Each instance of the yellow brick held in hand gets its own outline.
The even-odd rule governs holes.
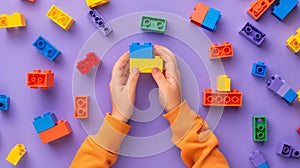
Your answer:
[[[163,60],[159,57],[161,56],[156,56],[152,59],[142,58],[130,58],[130,73],[134,67],[139,69],[141,73],[150,73],[152,72],[152,68],[156,67],[160,69],[162,72],[163,68]]]
[[[4,14],[0,15],[0,28],[6,28],[21,27],[26,26],[26,20],[24,15],[18,12],[16,12],[11,15]]]
[[[86,3],[89,8],[93,8],[102,4],[108,3],[110,0],[86,0]]]
[[[6,158],[6,160],[15,166],[17,165],[19,161],[23,156],[26,152],[25,146],[22,144],[16,144],[14,147],[9,153]]]
[[[54,5],[49,9],[49,10],[46,15],[46,16],[54,22],[65,30],[67,31],[72,25],[74,21],[72,17],[71,17],[60,9]]]
[[[217,79],[217,91],[230,91],[231,89],[231,79],[227,77],[229,76],[226,75],[219,75]]]

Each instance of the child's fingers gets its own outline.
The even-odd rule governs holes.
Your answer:
[[[152,75],[159,88],[163,89],[163,88],[167,87],[168,83],[168,82],[165,77],[160,70],[156,67],[152,69]]]
[[[114,72],[118,69],[122,69],[129,61],[129,53],[127,52],[125,52],[117,61],[114,66],[112,70],[112,75],[116,74]]]
[[[135,96],[137,83],[139,78],[140,73],[138,69],[137,68],[133,68],[131,73],[129,75],[126,85],[127,88],[130,96],[132,97]]]

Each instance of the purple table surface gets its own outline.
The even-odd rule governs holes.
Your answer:
[[[17,143],[24,143],[28,152],[16,167],[33,168],[41,167],[46,168],[63,168],[68,167],[83,140],[87,136],[77,119],[73,118],[72,76],[75,63],[75,59],[84,43],[96,29],[86,16],[88,8],[84,0],[76,1],[46,1],[38,0],[35,4],[22,0],[8,1],[10,0],[1,1],[0,12],[10,14],[18,11],[26,15],[27,23],[27,28],[10,30],[0,29],[0,36],[1,63],[0,70],[0,94],[5,94],[11,97],[11,107],[9,111],[0,113],[0,167],[8,168],[13,166],[4,160],[11,148]],[[212,33],[200,28],[213,42],[219,44],[224,41],[232,42],[234,49],[234,57],[223,60],[225,71],[232,80],[232,88],[236,88],[243,92],[243,106],[239,108],[226,108],[218,126],[214,131],[220,142],[220,149],[226,157],[231,167],[252,167],[248,157],[250,152],[256,149],[261,150],[270,167],[287,167],[291,168],[299,167],[299,159],[284,158],[275,154],[277,145],[281,140],[290,143],[296,148],[300,148],[300,136],[295,129],[300,126],[300,103],[296,101],[290,106],[265,87],[267,79],[255,77],[251,75],[252,62],[263,61],[268,65],[268,77],[276,73],[288,82],[295,90],[299,89],[300,78],[296,76],[299,71],[300,58],[289,50],[285,45],[285,40],[299,28],[300,12],[298,7],[282,22],[278,21],[271,13],[270,8],[256,23],[246,12],[252,1],[239,1],[235,0],[217,1],[211,1],[205,0],[204,3],[221,11],[222,15],[216,31]],[[195,4],[199,2],[195,0],[177,2],[169,0],[160,0],[142,1],[138,0],[124,1],[113,1],[108,4],[96,8],[108,21],[126,14],[144,11],[158,11],[167,12],[181,16],[188,20]],[[43,145],[40,140],[32,125],[32,121],[35,116],[41,115],[47,111],[54,112],[58,119],[68,120],[73,130],[72,134],[50,144]],[[136,158],[120,156],[114,167],[148,168],[185,167],[180,158],[180,151],[174,147],[164,152],[153,156]],[[26,72],[34,71],[32,69],[52,69],[55,73],[55,86],[47,91],[29,89],[25,83]],[[48,19],[45,15],[52,4],[56,5],[75,19],[75,22],[68,32],[65,31]],[[62,52],[55,62],[50,62],[30,45],[40,34],[47,39]],[[252,123],[250,118],[254,115],[266,115],[268,122],[268,141],[264,143],[257,143],[252,141]],[[259,49],[237,33],[248,21],[253,24],[268,36]],[[132,126],[131,135],[142,136],[147,136],[157,133],[166,123],[161,116],[159,119],[146,123],[131,122]],[[100,66],[100,70],[104,68],[108,75],[104,80],[97,74],[96,81],[96,88],[98,103],[110,111],[110,99],[107,85],[109,81],[110,69]],[[201,62],[190,65],[197,78],[199,88],[198,92],[210,87],[209,79],[205,68]],[[190,48],[168,36],[169,40],[162,40],[161,44],[165,45],[182,57],[186,53],[193,54]],[[114,58],[108,63],[110,68],[119,55],[128,48],[124,45],[115,44],[105,56]],[[121,44],[128,44],[134,40],[160,42],[158,37],[134,35],[127,39]],[[206,118],[208,109],[200,106],[199,114]],[[106,104],[102,103],[101,99],[105,99]],[[191,33],[185,36],[193,36]],[[140,91],[142,86],[138,86]]]

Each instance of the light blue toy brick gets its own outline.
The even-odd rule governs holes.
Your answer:
[[[220,11],[217,10],[213,8],[210,8],[207,13],[201,26],[206,29],[210,31],[214,31],[217,27],[217,23],[221,17],[221,15]]]
[[[46,39],[41,36],[40,35],[32,45],[47,58],[51,61],[54,61],[61,52],[57,49],[49,42]]]
[[[297,94],[293,89],[289,89],[289,90],[285,95],[283,98],[286,102],[290,104],[296,99],[297,95]]]
[[[153,59],[153,45],[151,43],[147,42],[146,41],[143,45],[139,43],[133,42],[135,43],[132,43],[129,47],[130,58],[140,58]]]
[[[7,111],[9,108],[9,97],[5,95],[0,95],[0,110]]]
[[[260,165],[256,167],[258,168],[269,168],[268,164],[265,162]]]
[[[55,126],[55,125],[57,121],[57,120],[54,113],[46,112],[48,113],[45,113],[42,117],[40,116],[34,118],[33,125],[37,133],[39,133],[49,129]]]
[[[278,4],[273,7],[272,15],[273,15],[278,19],[281,21],[297,6],[298,2],[298,0],[280,0]]]
[[[266,76],[267,69],[267,65],[263,62],[256,62],[258,63],[253,63],[251,75],[252,74],[253,76],[264,77]]]

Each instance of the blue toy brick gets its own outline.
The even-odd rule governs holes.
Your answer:
[[[152,59],[153,57],[153,45],[151,43],[147,42],[146,42],[142,45],[139,43],[133,42],[135,43],[133,43],[129,46],[130,58],[141,58],[145,59],[143,58]]]
[[[54,127],[57,121],[57,120],[54,113],[53,113],[48,112],[44,114],[43,117],[39,116],[34,118],[33,125],[37,133],[39,133],[51,128]]]
[[[105,36],[112,32],[112,28],[111,27],[97,11],[98,10],[93,9],[89,9],[88,13],[88,17],[93,23]]]
[[[7,111],[9,108],[9,97],[5,95],[0,95],[0,110]]]
[[[260,46],[265,39],[266,37],[266,35],[257,28],[253,26],[253,25],[248,22],[246,24],[239,33],[241,35],[245,38],[252,43],[257,46]]]
[[[213,8],[210,8],[207,13],[201,26],[206,29],[210,31],[214,31],[217,27],[217,23],[221,17],[221,12]]]
[[[273,7],[272,15],[273,15],[278,19],[281,21],[297,6],[298,2],[298,0],[280,0],[278,4]]]
[[[283,98],[286,102],[290,104],[297,98],[297,94],[293,89],[289,89],[289,90],[285,95]]]
[[[54,61],[61,52],[58,50],[49,42],[44,38],[41,36],[40,35],[32,45],[47,58],[51,61]]]
[[[251,74],[255,76],[261,77],[265,77],[266,75],[267,69],[267,65],[263,62],[256,62],[258,63],[253,63],[252,70]]]
[[[259,168],[269,168],[268,164],[265,162],[264,163],[256,167]]]

